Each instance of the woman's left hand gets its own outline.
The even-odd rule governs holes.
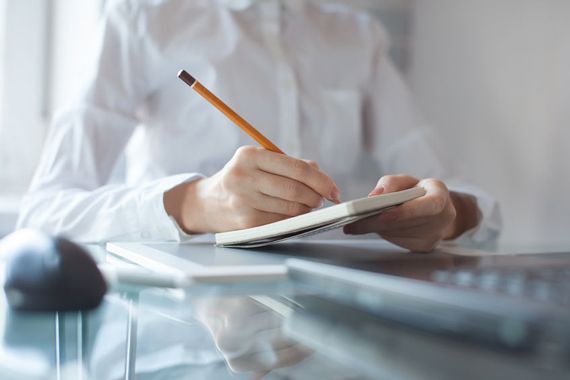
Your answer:
[[[466,227],[462,228],[464,224],[461,218],[465,215],[459,215],[452,195],[444,183],[438,180],[432,179],[419,180],[410,176],[402,175],[398,176],[386,176],[381,178],[376,187],[369,195],[372,196],[404,190],[417,186],[424,188],[427,192],[424,196],[405,203],[381,214],[354,223],[344,228],[345,233],[355,235],[371,233],[377,233],[383,238],[395,244],[415,252],[430,252],[443,240],[455,238],[463,233]],[[468,219],[473,219],[471,214]]]

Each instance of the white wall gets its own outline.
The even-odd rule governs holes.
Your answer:
[[[493,193],[502,203],[505,220],[504,242],[535,243],[548,242],[559,244],[570,243],[570,65],[570,0],[495,0],[473,1],[433,0],[416,2],[412,79],[412,84],[428,120],[440,130],[449,156],[458,158],[465,164],[459,168]]]

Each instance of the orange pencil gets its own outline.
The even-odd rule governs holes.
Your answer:
[[[178,77],[187,84],[210,103],[220,111],[234,123],[243,130],[257,142],[266,149],[273,152],[284,154],[280,149],[238,114],[212,93],[193,77],[183,69],[178,73]]]

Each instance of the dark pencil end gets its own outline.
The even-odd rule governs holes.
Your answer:
[[[196,79],[187,72],[184,70],[180,70],[178,74],[178,77],[187,84],[192,87],[195,84],[196,80]]]

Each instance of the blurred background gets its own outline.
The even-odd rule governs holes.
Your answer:
[[[570,244],[570,154],[567,149],[570,142],[570,0],[489,0],[467,1],[445,0],[346,0],[352,5],[373,13],[380,18],[390,33],[392,44],[391,56],[405,75],[426,120],[439,134],[444,156],[463,177],[485,188],[501,202],[505,226],[501,241],[509,245],[539,244],[557,246]],[[89,60],[91,42],[95,36],[104,0],[0,0],[0,237],[14,227],[22,192],[26,190],[40,155],[49,120],[57,108],[73,99],[79,85],[74,79],[82,66]]]

